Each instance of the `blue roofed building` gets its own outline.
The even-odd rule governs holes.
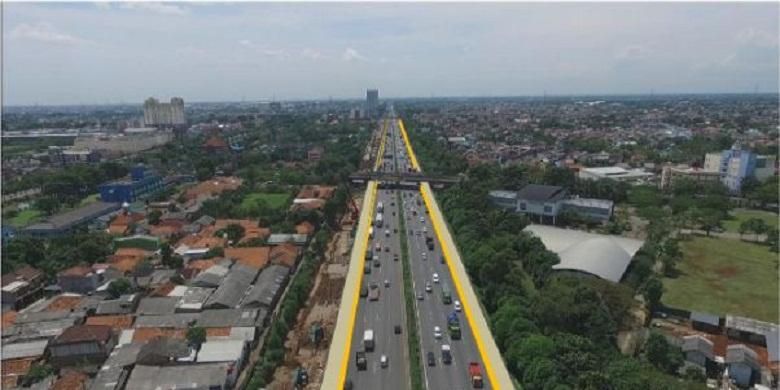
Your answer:
[[[151,195],[164,189],[164,185],[162,177],[148,170],[143,165],[139,165],[131,169],[131,173],[129,178],[105,183],[98,187],[100,194],[101,200],[105,202],[125,203],[131,203],[137,200],[146,198]]]

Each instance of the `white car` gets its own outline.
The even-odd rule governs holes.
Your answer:
[[[440,339],[442,338],[442,334],[441,330],[439,326],[435,326],[434,329],[434,335],[435,339]]]
[[[382,368],[386,368],[388,365],[388,360],[387,356],[383,354],[380,358],[380,364]]]
[[[455,311],[459,312],[463,309],[462,308],[460,301],[456,300],[454,302],[454,307]]]
[[[435,283],[439,283],[439,277],[438,273],[434,273],[432,277],[433,282]]]
[[[432,287],[430,283],[428,282],[426,282],[425,291],[429,293],[432,292]]]
[[[420,217],[420,223],[424,223],[425,221],[423,217]]]

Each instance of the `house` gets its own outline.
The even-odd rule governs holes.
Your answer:
[[[108,357],[116,342],[110,326],[100,325],[76,325],[67,329],[52,341],[49,348],[50,354],[50,362],[57,367],[62,367],[90,363],[97,364],[101,363]]]
[[[255,308],[242,308],[238,309],[219,309],[205,310],[200,313],[197,318],[196,325],[205,328],[223,328],[246,327],[257,327],[262,326],[262,322],[264,318],[260,316],[262,310]]]
[[[181,296],[180,301],[177,303],[175,311],[177,313],[196,312],[200,312],[208,299],[212,295],[215,290],[214,288],[208,288],[192,286],[177,286],[168,296]]]
[[[296,233],[298,234],[305,235],[310,235],[314,233],[315,228],[311,223],[307,221],[304,221],[295,226]]]
[[[128,275],[134,271],[142,262],[152,256],[153,252],[138,248],[118,248],[113,255],[108,256],[108,263],[122,275]]]
[[[131,344],[117,345],[98,372],[91,384],[90,389],[97,390],[118,390],[123,389],[130,372],[137,361],[137,357],[143,344],[139,343],[129,343]]]
[[[198,287],[207,287],[216,288],[221,285],[223,280],[230,270],[229,262],[226,264],[222,263],[212,266],[197,274],[197,275],[193,280],[191,284]]]
[[[180,297],[146,297],[141,300],[136,311],[136,315],[158,315],[173,314],[180,299]]]
[[[86,390],[89,377],[86,373],[74,370],[69,370],[64,372],[52,383],[50,390]]]
[[[705,337],[700,335],[691,335],[683,337],[681,348],[687,362],[691,363],[705,370],[715,359],[714,352],[714,343]]]
[[[227,339],[223,340],[210,340],[202,344],[197,356],[197,362],[202,364],[205,363],[227,363],[231,365],[234,373],[241,371],[248,356],[248,343],[243,340]]]
[[[138,213],[123,212],[119,214],[113,219],[111,221],[107,229],[109,234],[114,235],[123,236],[131,232],[136,224],[141,221],[145,218],[144,214]]]
[[[174,364],[177,360],[189,357],[193,352],[185,341],[177,339],[165,337],[155,337],[141,347],[137,356],[137,364],[161,366],[165,365]]]
[[[290,242],[298,246],[302,246],[305,245],[308,239],[308,236],[300,234],[271,234],[267,241],[268,245],[279,245],[288,242]]]
[[[299,247],[289,242],[285,242],[283,243],[272,247],[269,257],[271,264],[282,265],[287,267],[290,269],[295,269],[300,252]]]
[[[20,380],[26,376],[32,366],[41,360],[44,355],[49,342],[48,338],[24,342],[14,343],[4,342],[2,350],[2,388],[13,388],[20,385]]]
[[[135,317],[132,315],[105,315],[101,316],[91,316],[86,319],[85,325],[94,325],[109,326],[115,334],[119,334],[123,330],[132,328]]]
[[[138,365],[132,370],[124,390],[172,389],[183,390],[198,390],[202,389],[217,390],[224,390],[232,388],[234,381],[229,381],[229,374],[232,370],[234,376],[235,371],[228,363],[205,364],[172,366],[156,366]]]
[[[746,387],[750,386],[754,383],[755,379],[760,373],[761,367],[759,363],[758,356],[752,349],[743,344],[737,344],[733,345],[728,345],[725,360],[729,376],[733,382],[739,386]]]
[[[268,310],[273,310],[287,283],[290,275],[290,268],[278,265],[268,265],[260,274],[254,284],[248,292],[241,303],[241,307],[245,307],[264,308]]]
[[[228,151],[229,146],[227,142],[221,137],[217,135],[212,135],[209,139],[204,142],[203,147],[204,151],[208,153],[215,153],[224,152]]]
[[[315,162],[320,161],[324,152],[324,151],[323,147],[317,146],[313,148],[308,150],[307,155],[307,159],[310,161]]]
[[[258,273],[258,269],[237,263],[232,266],[229,272],[223,281],[209,299],[203,307],[207,309],[228,308],[236,308],[241,301],[254,280]]]
[[[233,247],[224,249],[224,256],[229,259],[234,260],[238,263],[258,269],[262,269],[269,261],[269,258],[272,251],[270,247],[264,246],[266,247]]]
[[[242,185],[242,179],[235,177],[215,177],[208,180],[201,182],[185,191],[184,195],[186,199],[191,200],[206,199],[217,196],[226,191],[233,191]]]
[[[39,299],[44,295],[43,289],[45,284],[45,276],[42,271],[27,265],[25,265],[15,271],[2,276],[2,289],[2,307],[4,312],[6,309],[19,310]]]
[[[102,282],[101,276],[90,267],[83,265],[75,266],[62,271],[57,275],[58,284],[64,292],[73,292],[85,294],[95,291]]]
[[[721,333],[720,322],[720,318],[717,316],[712,314],[701,312],[691,312],[690,317],[691,324],[693,329],[709,333]]]
[[[106,300],[99,302],[95,313],[98,315],[117,315],[134,313],[140,299],[140,294],[124,294],[115,299]]]

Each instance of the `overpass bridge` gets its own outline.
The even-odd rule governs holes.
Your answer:
[[[380,187],[387,188],[402,187],[419,188],[420,184],[426,182],[436,188],[441,188],[459,183],[461,179],[457,177],[438,176],[422,174],[421,172],[410,172],[406,173],[394,172],[390,173],[386,172],[375,171],[373,172],[361,172],[350,175],[349,179],[351,183],[358,184],[368,183],[370,181],[375,181],[379,183]]]

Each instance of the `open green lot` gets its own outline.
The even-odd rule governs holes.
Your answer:
[[[740,224],[745,221],[752,218],[758,218],[763,220],[770,226],[776,228],[778,227],[778,214],[766,211],[756,210],[738,209],[730,212],[731,218],[723,222],[723,228],[729,232],[738,233]]]
[[[40,218],[42,214],[39,210],[32,208],[25,210],[21,211],[13,218],[9,219],[8,223],[15,227],[23,227],[30,224]]]
[[[257,207],[258,203],[264,202],[269,207],[275,209],[280,209],[285,207],[290,199],[290,195],[286,193],[252,193],[243,198],[240,206],[242,210],[247,211]]]
[[[695,311],[703,311],[722,316],[729,314],[745,316],[776,323],[778,318],[778,301],[777,254],[770,252],[767,246],[736,240],[696,237],[680,243],[685,258],[677,265],[681,275],[663,280],[665,289],[662,302],[673,307]]]

